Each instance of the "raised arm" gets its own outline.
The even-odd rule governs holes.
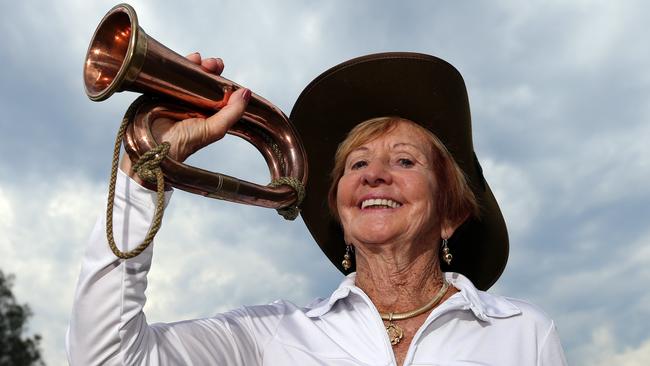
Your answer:
[[[74,300],[73,310],[66,340],[69,360],[72,365],[120,365],[153,364],[157,365],[196,364],[217,360],[229,364],[250,364],[256,355],[250,329],[239,326],[238,318],[246,322],[248,314],[243,310],[192,323],[186,322],[148,326],[143,309],[146,299],[144,294],[153,251],[153,244],[137,257],[125,260],[117,258],[108,247],[105,230],[105,216],[101,216],[94,228],[84,255]],[[203,120],[193,119],[177,122],[162,120],[154,122],[154,134],[159,141],[171,142],[170,157],[181,162],[195,151],[221,138],[232,125],[240,119],[246,107],[251,92],[246,89],[239,89],[230,97],[228,105],[212,116]],[[139,245],[148,231],[155,208],[155,193],[142,186],[142,181],[132,172],[130,159],[126,155],[122,161],[116,189],[113,226],[118,249],[128,251]],[[218,59],[202,59],[198,53],[187,57],[212,72],[220,73],[224,64]],[[167,203],[172,192],[166,192]]]

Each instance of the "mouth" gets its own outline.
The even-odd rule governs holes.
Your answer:
[[[398,208],[402,206],[402,203],[395,201],[391,199],[381,198],[374,198],[368,199],[363,200],[360,204],[361,209],[392,209]]]

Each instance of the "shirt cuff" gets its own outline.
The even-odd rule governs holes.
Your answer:
[[[115,194],[116,198],[130,204],[148,209],[155,209],[157,201],[157,192],[149,189],[141,185],[134,180],[120,169],[118,169]],[[165,199],[165,207],[167,206],[171,198],[174,189],[164,191]]]

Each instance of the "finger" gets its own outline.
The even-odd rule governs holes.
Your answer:
[[[206,58],[201,61],[201,66],[209,72],[219,75],[221,74],[224,68],[224,64],[222,59],[218,58]]]
[[[187,59],[192,62],[198,65],[201,65],[201,56],[199,52],[195,52],[186,56]]]
[[[237,121],[241,119],[243,115],[251,95],[251,91],[245,88],[241,88],[234,92],[230,97],[226,106],[216,113],[205,120],[205,137],[204,141],[208,144],[222,138],[226,133]]]

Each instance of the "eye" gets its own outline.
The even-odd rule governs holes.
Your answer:
[[[355,162],[351,165],[351,169],[354,170],[362,168],[366,166],[367,166],[367,162],[363,160],[360,160]]]
[[[399,160],[398,158],[398,163],[401,167],[408,168],[409,168],[415,165],[413,161],[411,159],[405,158],[400,158]]]

